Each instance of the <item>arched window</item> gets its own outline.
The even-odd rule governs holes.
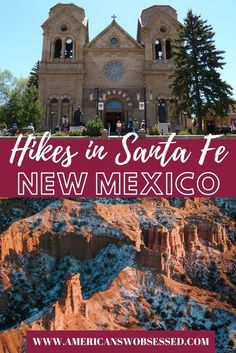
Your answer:
[[[107,112],[108,110],[113,111],[121,111],[123,110],[122,103],[118,100],[110,100],[107,104],[106,108]]]
[[[162,60],[163,58],[162,44],[161,43],[159,40],[156,40],[154,43],[154,59],[157,60]]]
[[[70,113],[70,100],[68,98],[64,98],[62,101],[62,116],[67,115],[71,114]]]
[[[70,38],[68,38],[65,43],[65,59],[72,59],[73,57],[73,40]]]
[[[54,129],[57,125],[58,115],[58,100],[56,98],[52,98],[50,101],[49,112],[49,125],[48,123],[50,129]]]
[[[62,43],[61,39],[57,39],[55,42],[54,51],[54,58],[61,58],[62,56]]]
[[[168,60],[172,58],[172,49],[171,42],[172,41],[168,40],[166,42],[166,59]]]

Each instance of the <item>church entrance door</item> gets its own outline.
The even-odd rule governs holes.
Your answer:
[[[111,99],[113,100],[109,100],[106,105],[105,116],[105,128],[109,129],[110,126],[110,131],[112,134],[116,133],[116,125],[118,120],[124,121],[124,118],[123,105],[120,100],[116,99]]]
[[[116,125],[118,120],[123,120],[122,117],[122,112],[117,112],[111,113],[113,112],[107,112],[106,115],[106,126],[104,127],[109,128],[109,124],[110,126],[110,131],[111,133],[115,133],[116,131]]]

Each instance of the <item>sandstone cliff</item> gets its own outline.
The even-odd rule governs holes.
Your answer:
[[[236,248],[235,244],[236,222],[228,210],[235,208],[229,204],[236,202],[205,199],[159,199],[144,200],[48,200],[45,205],[29,213],[24,217],[5,219],[7,226],[1,231],[0,240],[1,278],[0,285],[0,323],[2,330],[0,334],[0,352],[19,353],[23,351],[25,334],[28,329],[51,330],[80,329],[125,329],[129,328],[158,329],[216,329],[218,352],[228,352],[234,341],[236,329],[235,293],[236,285]],[[16,200],[13,200],[15,213],[19,215]],[[8,208],[12,200],[7,200]]]

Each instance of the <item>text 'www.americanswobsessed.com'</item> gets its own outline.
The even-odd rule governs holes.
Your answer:
[[[139,337],[134,338],[126,337],[111,338],[97,337],[98,338],[90,337],[69,337],[65,338],[55,337],[45,337],[41,338],[37,337],[33,337],[33,342],[35,346],[98,346],[199,346],[209,346],[210,344],[209,338],[203,337],[176,338],[174,337],[157,338],[155,337],[151,338]]]
[[[115,353],[126,347],[131,353],[159,352],[164,353],[186,353],[191,351],[191,353],[215,353],[215,334],[211,331],[134,331],[53,331],[47,332],[43,331],[27,331],[27,353],[47,353],[61,353],[73,353],[77,352],[84,353],[90,352],[94,353],[107,352]]]

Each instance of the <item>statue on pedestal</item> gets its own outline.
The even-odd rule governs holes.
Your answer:
[[[83,125],[83,113],[80,106],[78,106],[74,113],[73,120],[73,126],[79,126]]]
[[[158,108],[158,112],[159,120],[160,123],[167,123],[167,116],[165,106],[163,102],[164,101],[160,101]]]

